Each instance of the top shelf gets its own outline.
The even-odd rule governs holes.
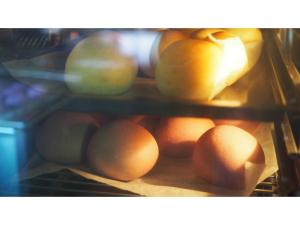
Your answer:
[[[177,115],[188,116],[203,116],[217,118],[245,119],[267,121],[281,120],[283,116],[285,103],[280,94],[280,87],[276,75],[273,70],[267,52],[266,47],[258,64],[247,74],[234,84],[225,89],[211,101],[187,101],[172,99],[162,96],[156,87],[154,79],[138,77],[135,83],[131,89],[122,95],[116,96],[104,96],[82,95],[76,95],[70,94],[70,99],[63,109],[67,110],[89,112],[97,112],[113,114],[142,114],[166,116],[173,116]]]
[[[273,49],[277,47],[273,42],[274,39],[272,30],[264,30],[264,48],[260,59],[256,66],[247,74],[232,85],[224,89],[220,94],[210,101],[185,101],[168,98],[160,94],[156,87],[154,79],[138,76],[132,88],[127,92],[118,96],[75,95],[71,93],[67,93],[67,97],[63,97],[65,103],[61,109],[67,110],[89,112],[95,112],[111,114],[142,114],[166,116],[178,115],[185,116],[203,116],[217,118],[245,119],[267,121],[282,120],[288,103],[286,95],[286,90],[282,88],[282,80],[276,66],[277,63],[272,58],[274,54]],[[20,77],[32,76],[34,71],[34,77],[30,81],[34,80],[40,85],[51,86],[49,78],[56,79],[52,82],[57,82],[59,87],[64,86],[63,82],[63,70],[68,51],[60,52],[58,51],[41,58],[35,58],[35,60],[15,64]],[[39,67],[42,60],[53,62],[55,66],[53,70],[48,71]],[[46,93],[51,97],[51,93]],[[57,94],[55,90],[53,95]]]

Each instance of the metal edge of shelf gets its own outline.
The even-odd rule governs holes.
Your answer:
[[[281,124],[281,128],[284,135],[284,141],[286,146],[287,152],[290,157],[294,159],[300,159],[300,148],[299,150],[296,144],[290,122],[288,115],[285,115],[283,120]]]
[[[97,99],[79,98],[75,97],[70,99],[62,108],[64,110],[88,112],[97,112],[107,114],[124,114],[128,115],[135,114],[156,115],[169,116],[177,116],[181,115],[188,116],[199,116],[215,118],[240,119],[244,119],[262,121],[270,122],[276,120],[282,120],[284,113],[284,107],[262,109],[247,107],[240,107],[212,106],[197,104],[188,104],[172,102],[159,102],[143,100],[144,101],[137,100],[131,101],[113,100]]]
[[[291,48],[293,47],[294,35],[293,37],[294,31],[292,28],[284,28],[286,29],[282,29],[283,35],[283,41],[282,39],[281,41],[279,36],[275,34],[274,35],[275,42],[277,46],[281,57],[285,65],[291,79],[295,87],[298,89],[300,88],[300,75],[298,70],[297,67],[294,62],[291,54],[292,54]]]
[[[15,129],[27,129],[31,127],[36,123],[46,117],[46,116],[60,108],[69,101],[68,97],[64,95],[59,95],[61,96],[58,96],[50,102],[48,103],[52,105],[44,105],[38,109],[37,114],[30,119],[22,121],[17,119],[13,120],[0,120],[0,126],[3,127],[9,127]]]
[[[274,30],[268,33],[267,37],[269,41],[267,45],[268,45],[268,52],[271,66],[273,70],[276,75],[281,97],[286,101],[286,108],[293,110],[299,101],[299,97],[297,93],[297,85],[294,76],[291,72],[292,67],[287,63],[287,58],[283,51],[283,46],[281,46],[279,38]]]
[[[272,133],[275,150],[279,169],[278,173],[279,193],[282,196],[296,196],[300,189],[299,182],[294,165],[294,160],[289,154],[290,151],[295,151],[287,148],[294,148],[292,137],[290,137],[288,143],[285,138],[286,134],[286,129],[282,129],[283,127],[288,126],[288,124],[282,125],[287,121],[275,121],[273,125],[271,133]],[[290,132],[288,135],[292,135]]]

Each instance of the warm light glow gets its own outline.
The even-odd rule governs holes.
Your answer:
[[[216,99],[213,103],[219,106],[224,106],[237,107],[242,106],[242,102],[238,100],[233,100],[221,99],[223,100]]]
[[[217,44],[223,48],[223,58],[220,65],[219,70],[215,79],[215,89],[212,98],[216,95],[225,87],[231,84],[231,78],[228,79],[228,77],[234,78],[240,74],[244,71],[248,64],[247,54],[244,45],[240,39],[236,37],[231,37],[221,40],[217,39],[210,34],[208,36],[210,40]]]
[[[139,30],[135,31],[127,31],[120,32],[120,40],[119,38],[120,44],[119,49],[123,54],[128,55],[132,57],[142,66],[149,66],[150,64],[150,58],[149,56],[151,51],[152,45],[155,40],[157,36],[157,33],[152,31],[142,30]]]
[[[228,76],[233,73],[238,73],[244,69],[247,63],[247,58],[246,51],[241,41],[240,42],[238,38],[230,38],[225,41],[224,48],[224,57],[222,63],[220,67],[220,70],[218,74],[216,79],[216,83],[218,83],[223,80]]]

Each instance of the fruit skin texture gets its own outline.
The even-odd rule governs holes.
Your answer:
[[[193,155],[193,164],[196,174],[210,183],[220,186],[233,189],[241,189],[245,188],[245,170],[244,166],[247,161],[260,164],[265,162],[265,157],[261,147],[253,136],[247,132],[239,128],[228,125],[221,125],[211,129],[201,136],[196,145]]]
[[[222,58],[222,51],[218,46],[211,42],[203,40],[191,39],[179,41],[173,44],[163,52],[156,68],[155,77],[157,87],[161,93],[169,97],[181,99],[200,99],[205,100],[209,99],[214,86],[214,78],[218,71]]]
[[[88,114],[71,112],[57,112],[48,118],[42,125],[37,137],[37,144],[38,150],[42,157],[50,161],[65,164],[77,164],[84,161],[85,157],[84,153],[87,146],[87,143],[93,131],[95,131],[100,126],[98,121],[92,116]]]
[[[157,63],[163,51],[172,44],[178,41],[189,38],[188,37],[188,35],[183,33],[183,32],[176,30],[165,30],[160,33],[159,33],[152,46],[151,50],[150,59],[151,67],[151,71],[154,73]]]
[[[260,57],[262,51],[263,43],[263,36],[260,30],[261,29],[253,28],[227,28],[223,30],[225,30],[237,36],[241,39],[245,46],[247,52],[248,62],[248,71],[256,64]]]
[[[157,39],[158,48],[156,49],[157,53],[157,57],[169,46],[174,43],[180,40],[182,40],[188,38],[188,36],[179,31],[171,30],[166,30],[161,33]]]
[[[132,85],[137,73],[137,67],[136,63],[132,57],[126,55],[118,50],[116,43],[109,42],[107,39],[107,34],[98,33],[100,34],[91,36],[79,42],[71,52],[67,60],[65,67],[65,81],[67,86],[72,92],[80,94],[118,95],[127,91]]]
[[[131,121],[125,120],[119,120],[106,125],[105,125],[95,133],[90,142],[87,152],[89,165],[98,173],[117,180],[128,181],[141,177],[150,171],[157,161],[159,152],[157,144],[154,138],[147,130]]]
[[[196,143],[200,136],[208,130],[215,126],[213,121],[209,119],[204,118],[188,117],[173,117],[169,118],[162,119],[156,131],[156,138],[159,147],[159,151],[163,154],[167,156],[174,157],[191,157]]]

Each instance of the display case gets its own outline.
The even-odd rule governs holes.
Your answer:
[[[289,42],[291,36],[297,39],[297,30],[273,29],[262,29],[263,41],[262,52],[258,61],[246,74],[211,99],[184,99],[168,97],[158,90],[150,54],[155,43],[164,30],[154,29],[38,29],[29,30],[12,29],[8,33],[1,47],[1,61],[2,67],[0,79],[1,102],[0,115],[0,148],[4,150],[0,154],[0,161],[2,166],[0,179],[1,195],[8,196],[163,196],[168,194],[172,196],[199,196],[193,192],[197,187],[197,183],[189,184],[190,180],[182,178],[182,183],[178,174],[178,180],[168,180],[165,176],[166,183],[150,183],[152,174],[132,183],[107,181],[105,177],[95,177],[95,173],[81,168],[82,165],[63,165],[59,163],[59,167],[47,169],[47,160],[39,156],[36,143],[42,125],[49,117],[58,111],[88,113],[96,118],[101,117],[110,118],[128,118],[134,116],[146,116],[158,118],[180,117],[209,118],[213,120],[241,120],[260,124],[256,137],[260,143],[272,156],[274,171],[258,183],[249,195],[256,196],[292,196],[299,195],[300,186],[299,171],[299,143],[297,137],[299,131],[297,127],[299,115],[299,84],[297,61],[297,41]],[[66,63],[75,47],[84,39],[100,33],[105,32],[110,41],[114,40],[122,51],[133,57],[137,63],[137,74],[131,87],[126,91],[116,95],[104,95],[92,93],[78,93],[66,83],[65,77]],[[239,192],[214,192],[210,186],[203,185],[204,189],[196,190],[211,195],[240,195]],[[136,191],[135,186],[139,183],[147,183],[147,192]],[[182,29],[181,32],[195,35],[198,29]],[[35,170],[38,166],[44,167],[42,171]],[[287,47],[287,43],[292,43],[292,47]],[[181,174],[179,169],[176,173]]]

